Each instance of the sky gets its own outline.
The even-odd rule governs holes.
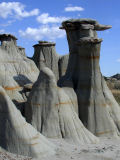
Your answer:
[[[0,33],[10,33],[14,35],[18,38],[17,45],[24,47],[26,51],[27,56],[31,57],[34,52],[32,45],[37,44],[38,40],[45,40],[49,41],[56,42],[56,50],[58,54],[63,55],[69,53],[68,44],[66,38],[66,34],[64,30],[60,30],[61,22],[67,19],[74,18],[91,18],[96,20],[102,24],[112,25],[112,29],[104,31],[99,31],[98,36],[103,39],[101,46],[101,53],[100,62],[101,70],[102,74],[106,76],[110,76],[117,73],[120,73],[120,37],[119,39],[120,33],[120,0],[99,0],[101,1],[95,0],[17,0],[19,1],[11,0],[3,0],[5,1],[0,0]]]

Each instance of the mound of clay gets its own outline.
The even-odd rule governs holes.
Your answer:
[[[79,119],[77,114],[75,110],[75,106],[74,106],[76,103],[76,108],[78,107],[77,100],[75,93],[72,88],[68,89],[67,87],[63,88],[65,89],[57,87],[56,81],[55,77],[53,73],[49,68],[45,67],[43,67],[40,72],[38,79],[33,86],[33,87],[28,99],[27,106],[24,108],[26,109],[25,114],[27,121],[33,125],[34,127],[44,135],[50,138],[63,138],[69,142],[81,144],[82,143],[94,143],[98,142],[98,139],[87,130],[83,125]],[[72,99],[71,99],[72,95],[76,101],[74,103]]]
[[[15,106],[11,100],[2,87],[0,87],[0,130],[0,146],[10,152],[15,153],[21,155],[29,156],[30,157],[41,158],[42,156],[51,155],[55,153],[55,146],[50,142],[35,129],[29,124],[28,124],[22,116],[19,110],[17,110]]]
[[[16,46],[16,40],[17,40],[13,35],[7,34],[4,34],[0,35],[1,46],[0,47],[0,85],[5,89],[7,93],[20,110],[22,111],[22,108],[20,108],[24,105],[20,105],[18,104],[23,104],[26,100],[26,98],[23,94],[24,85],[28,84],[29,83],[34,83],[37,79],[39,72],[39,71],[33,61],[29,59],[25,56],[25,52],[23,48],[21,47]]]

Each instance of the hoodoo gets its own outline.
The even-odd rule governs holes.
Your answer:
[[[39,131],[44,135],[50,138],[63,138],[67,141],[73,143],[81,144],[82,143],[94,143],[98,142],[98,139],[91,133],[87,130],[81,122],[76,112],[78,112],[76,110],[78,107],[77,101],[77,97],[73,89],[68,87],[61,88],[57,86],[56,79],[54,73],[47,67],[42,67],[40,71],[39,77],[33,86],[29,96],[28,99],[25,109],[25,116],[28,122],[30,123]],[[72,84],[68,84],[71,86],[72,88]]]
[[[39,43],[33,46],[34,48],[34,54],[32,59],[33,59],[40,71],[41,69],[41,63],[44,63],[44,65],[52,70],[55,75],[57,81],[59,79],[59,75],[58,64],[59,57],[56,52],[55,47],[56,44],[52,42],[43,41],[39,41]]]
[[[67,86],[68,82],[72,81],[74,89],[77,95],[78,102],[79,108],[79,116],[85,126],[93,133],[98,136],[118,136],[120,128],[120,108],[109,89],[108,88],[104,79],[100,71],[99,61],[100,55],[100,48],[102,40],[97,37],[97,35],[96,31],[100,31],[105,30],[111,28],[111,26],[105,25],[100,25],[97,21],[90,19],[69,19],[71,20],[64,21],[61,28],[66,30],[69,47],[69,60],[67,70],[65,75],[60,81],[60,85],[63,86]]]
[[[17,41],[16,43],[17,38],[14,36],[10,34],[1,34],[0,37],[1,44],[0,49],[0,85],[5,89],[7,93],[16,105],[22,112],[23,108],[23,104],[26,100],[26,98],[25,96],[23,97],[24,92],[23,94],[24,85],[31,83],[34,83],[37,79],[39,72],[34,62],[26,57],[25,54],[25,52],[23,48],[17,46]]]

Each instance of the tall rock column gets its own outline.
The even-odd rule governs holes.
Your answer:
[[[70,51],[68,66],[65,76],[61,80],[59,85],[64,86],[68,84],[66,82],[72,81],[74,89],[77,95],[79,108],[79,116],[85,126],[93,133],[98,136],[112,136],[118,136],[119,134],[118,130],[120,129],[120,108],[109,90],[104,79],[101,74],[99,64],[100,52],[100,48],[102,40],[103,39],[98,39],[97,36],[96,30],[99,30],[98,31],[107,29],[111,28],[111,26],[105,25],[100,25],[97,21],[90,19],[78,19],[72,20],[73,19],[65,21],[64,21],[61,28],[66,30],[69,47],[69,53]]]
[[[55,76],[57,80],[59,79],[59,75],[58,64],[59,57],[56,52],[55,47],[55,43],[44,41],[39,41],[39,43],[33,46],[34,48],[34,54],[32,59],[33,59],[39,69],[40,70],[41,70],[41,66],[44,62],[44,65],[52,70],[55,75]]]

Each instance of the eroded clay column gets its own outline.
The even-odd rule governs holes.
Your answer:
[[[61,80],[61,85],[67,84],[66,81],[72,81],[73,83],[74,89],[77,95],[79,108],[79,116],[83,123],[90,131],[96,135],[100,136],[105,135],[110,136],[112,135],[117,137],[120,124],[120,119],[118,115],[120,115],[120,109],[110,92],[106,85],[106,84],[101,74],[99,64],[100,52],[100,48],[102,40],[102,39],[97,38],[97,35],[96,30],[100,31],[103,30],[111,28],[111,26],[105,25],[100,25],[97,21],[89,19],[74,19],[72,20],[68,20],[63,22],[61,28],[66,30],[69,47],[70,54],[69,59],[68,66],[65,77]]]
[[[15,45],[16,47],[17,41],[16,43],[17,38],[14,36],[10,34],[0,34],[1,47],[4,49],[5,47],[5,50],[7,45],[8,47],[8,43],[10,45]]]
[[[40,70],[44,62],[44,65],[52,70],[55,75],[57,80],[59,79],[59,76],[58,63],[59,58],[56,52],[55,47],[56,44],[51,42],[43,41],[39,41],[39,43],[33,46],[34,48],[34,52],[33,59],[39,69]]]
[[[21,55],[26,57],[25,50],[26,49],[20,46],[17,46],[19,51]]]

